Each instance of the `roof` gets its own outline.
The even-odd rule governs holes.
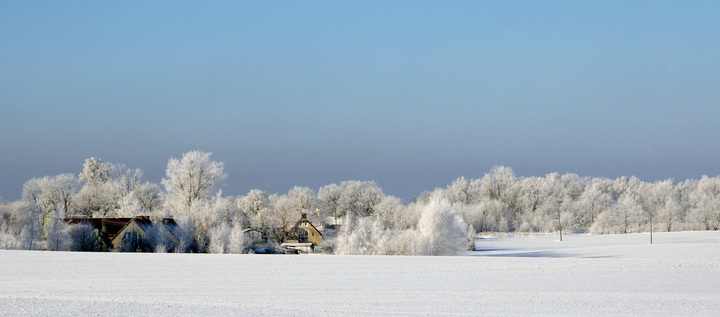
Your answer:
[[[129,223],[134,219],[132,218],[67,218],[63,220],[69,224],[88,224],[101,231],[104,226],[108,238],[111,240]]]
[[[144,217],[140,216],[135,218],[131,219],[131,223],[133,221],[137,224],[140,229],[147,233],[152,227],[153,226],[152,221],[148,218],[150,217]],[[129,222],[126,226],[130,224]]]
[[[242,233],[247,233],[252,231],[260,233],[264,233],[264,232],[256,228],[250,227],[248,228],[246,228],[242,230]]]
[[[299,225],[302,223],[306,223],[314,229],[314,230],[320,234],[320,236],[323,236],[322,232],[315,227],[307,218],[305,213],[303,213],[300,220],[292,227],[295,228],[299,228]]]
[[[171,234],[175,236],[176,238],[180,236],[180,228],[176,222],[171,218],[166,218],[162,219],[162,222]]]
[[[148,216],[138,216],[131,219],[118,233],[122,232],[123,230],[133,222],[135,222],[141,230],[142,230],[146,233],[153,228],[153,223]],[[165,218],[158,222],[163,224],[168,231],[176,238],[179,236],[179,227],[175,221],[171,218]]]

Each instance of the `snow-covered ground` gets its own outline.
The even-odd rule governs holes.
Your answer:
[[[431,315],[583,315],[640,315],[717,316],[720,312],[720,232],[688,232],[684,233],[657,233],[651,246],[647,234],[593,236],[589,235],[567,235],[561,243],[557,236],[483,237],[475,241],[479,250],[460,257],[424,257],[288,255],[137,254],[22,251],[0,251],[0,315],[99,315],[103,316],[172,315],[278,315],[313,316],[342,315],[371,316],[394,315],[414,316]]]

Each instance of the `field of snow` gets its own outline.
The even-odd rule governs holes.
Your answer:
[[[567,235],[561,243],[557,236],[481,237],[476,240],[477,251],[458,257],[342,256],[318,255],[250,255],[89,253],[26,251],[0,251],[0,315],[94,315],[109,316],[164,315],[278,315],[282,316],[341,315],[361,316],[484,315],[654,315],[717,316],[720,312],[720,232],[655,233],[654,244],[649,245],[649,234],[609,235]]]

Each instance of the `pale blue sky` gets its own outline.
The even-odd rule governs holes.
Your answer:
[[[317,187],[346,180],[375,180],[386,193],[408,200],[420,192],[446,186],[459,176],[476,179],[498,164],[512,167],[519,176],[541,176],[553,172],[612,178],[634,175],[646,181],[673,178],[677,180],[720,174],[720,5],[715,1],[445,1],[209,2],[1,1],[0,6],[0,195],[6,200],[19,199],[23,183],[33,177],[80,172],[85,159],[92,156],[144,170],[146,181],[160,182],[168,160],[195,149],[213,153],[213,159],[224,162],[229,177],[223,190],[226,195],[246,194],[252,188],[284,193],[295,185]]]

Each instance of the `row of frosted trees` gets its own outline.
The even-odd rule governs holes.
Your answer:
[[[463,178],[458,179],[441,192],[461,213],[466,220],[478,231],[525,232],[546,232],[561,231],[590,232],[596,234],[659,231],[714,230],[720,229],[720,178],[703,176],[700,180],[687,180],[676,184],[669,180],[650,183],[641,181],[635,177],[621,177],[613,180],[604,178],[582,178],[575,174],[549,174],[544,177],[517,178],[508,167],[496,167],[482,178],[471,180]]]
[[[544,177],[517,177],[509,167],[496,167],[479,179],[459,178],[448,186],[423,193],[409,203],[384,193],[373,181],[349,181],[324,186],[317,190],[296,186],[285,194],[269,194],[258,189],[241,196],[223,196],[220,187],[227,177],[223,170],[223,163],[212,161],[209,153],[194,151],[169,160],[165,176],[160,185],[142,181],[142,171],[92,158],[86,160],[80,175],[68,174],[31,179],[23,185],[23,198],[19,201],[0,204],[0,248],[23,249],[76,250],[84,248],[76,240],[87,239],[87,232],[66,224],[60,219],[70,217],[127,217],[146,215],[156,218],[174,217],[180,226],[180,242],[173,251],[229,253],[241,252],[249,244],[241,230],[251,227],[264,232],[272,241],[281,242],[287,238],[293,225],[303,212],[325,232],[325,249],[341,254],[456,254],[466,249],[473,234],[481,232],[559,232],[561,236],[563,232],[624,233],[651,231],[716,230],[720,227],[720,178],[703,178],[674,184],[671,180],[652,183],[643,182],[634,177],[614,179],[582,178],[574,174],[549,174]],[[167,251],[164,244],[149,250]]]

